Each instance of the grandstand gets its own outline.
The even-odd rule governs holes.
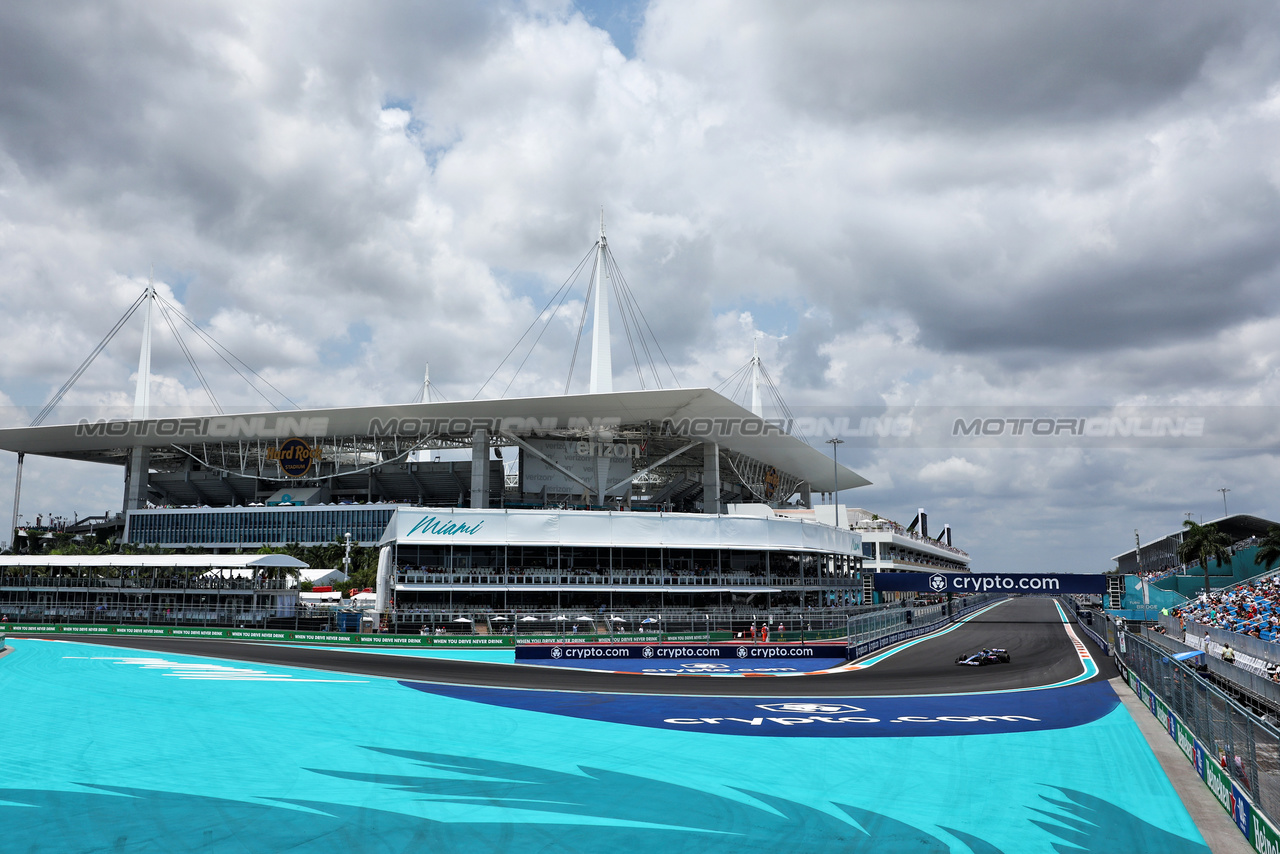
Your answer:
[[[33,622],[39,623],[192,624],[262,626],[277,618],[293,618],[297,597],[297,575],[308,567],[303,562],[279,553],[262,555],[177,554],[169,555],[0,555],[0,623]]]
[[[1118,573],[1146,578],[1156,588],[1175,592],[1184,597],[1192,597],[1204,590],[1203,570],[1197,565],[1183,565],[1178,556],[1178,548],[1182,541],[1183,532],[1181,528],[1112,557]],[[1253,561],[1258,541],[1276,522],[1257,516],[1236,514],[1205,522],[1213,525],[1233,540],[1231,563],[1219,567],[1210,562],[1210,585],[1215,589],[1239,583],[1258,573]]]

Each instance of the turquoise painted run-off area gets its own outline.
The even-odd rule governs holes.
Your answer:
[[[631,725],[588,710],[601,695],[558,695],[556,703],[581,706],[579,714],[486,703],[482,689],[468,700],[391,680],[42,639],[9,641],[13,652],[0,659],[0,685],[12,734],[2,755],[0,849],[9,852],[196,852],[606,851],[717,852],[772,851],[961,852],[1204,852],[1208,850],[1128,713],[1117,704],[1095,719],[1067,727],[991,734],[845,738],[835,726],[830,737],[789,738]],[[1109,689],[1096,683],[1033,693]]]

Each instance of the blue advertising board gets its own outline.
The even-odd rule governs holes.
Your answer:
[[[1106,592],[1106,576],[1095,574],[1028,573],[1024,574],[999,573],[995,574],[924,572],[899,572],[895,573],[876,573],[873,577],[875,590],[885,592],[918,592],[967,594],[988,593],[1023,594],[1085,594],[1100,595]]]
[[[553,644],[543,645],[521,645],[516,648],[516,660],[542,659],[587,661],[613,659],[680,660],[746,659],[755,660],[794,659],[844,659],[846,652],[845,644],[713,644],[694,643],[688,644]]]

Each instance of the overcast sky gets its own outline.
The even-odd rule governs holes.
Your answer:
[[[842,498],[905,523],[922,505],[936,528],[947,521],[979,570],[1105,571],[1112,555],[1177,527],[1187,512],[1210,520],[1228,509],[1277,518],[1280,297],[1280,8],[1270,2],[808,2],[254,3],[6,3],[0,14],[0,424],[25,426],[154,277],[160,292],[297,403],[308,406],[407,402],[419,394],[424,362],[444,397],[470,399],[593,244],[602,205],[615,258],[682,385],[714,387],[749,359],[754,339],[791,409],[813,415],[903,415],[917,425],[953,418],[1172,412],[1206,418],[1194,441],[1014,441],[849,439],[839,457],[875,483]],[[23,478],[22,515],[115,512],[124,492],[120,470],[29,457]],[[135,317],[84,375],[49,423],[130,407],[142,324]],[[505,368],[484,395],[557,393],[565,383],[583,296],[581,282],[516,378]],[[164,325],[156,334],[154,401],[174,412],[209,404]],[[225,408],[265,406],[189,334],[191,347]],[[9,523],[15,456],[0,454],[0,518]],[[620,388],[636,385],[624,339],[613,356]]]

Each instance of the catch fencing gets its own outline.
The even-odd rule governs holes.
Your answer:
[[[1006,598],[1004,594],[989,593],[955,598],[949,603],[941,603],[916,607],[895,607],[875,612],[850,617],[847,623],[848,659],[856,660],[887,646],[931,632],[993,601]]]
[[[1273,724],[1248,711],[1202,677],[1192,668],[1172,658],[1172,652],[1129,633],[1119,633],[1115,647],[1116,658],[1127,672],[1130,684],[1148,704],[1187,754],[1226,809],[1234,811],[1238,824],[1250,804],[1268,817],[1280,815],[1280,734]],[[1240,791],[1242,804],[1237,808],[1228,786],[1213,784],[1221,779],[1220,770]],[[1251,831],[1246,820],[1240,827],[1249,836]],[[1194,738],[1194,742],[1181,731],[1183,727]]]

